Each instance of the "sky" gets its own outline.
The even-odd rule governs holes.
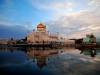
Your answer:
[[[82,38],[86,37],[86,34],[90,34],[93,33],[97,38],[97,36],[100,37],[100,4],[100,0],[0,0],[0,38],[24,38],[26,37],[28,33],[26,32],[32,32],[33,29],[37,30],[37,26],[41,21],[47,28],[47,32],[48,30],[50,31],[52,35],[57,33],[58,31],[59,33],[59,37],[62,37],[66,39],[78,38]]]

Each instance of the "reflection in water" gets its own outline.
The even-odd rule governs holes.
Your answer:
[[[73,47],[55,48],[57,49],[53,48],[52,49],[48,47],[49,48],[42,48],[32,47],[28,48],[16,47],[1,47],[0,50],[0,72],[3,74],[7,73],[14,74],[16,73],[16,75],[20,74],[24,74],[45,75],[96,75],[100,74],[99,71],[100,67],[98,65],[100,62],[100,49],[96,48],[81,48],[77,49]],[[92,57],[85,56],[88,55]],[[93,58],[95,59],[91,59],[91,57]],[[41,69],[43,70],[40,70]]]
[[[32,62],[37,62],[37,66],[41,68],[40,69],[42,69],[42,67],[46,65],[46,62],[50,60],[50,57],[55,56],[58,60],[59,58],[59,52],[62,53],[64,53],[66,51],[75,50],[75,48],[73,47],[67,47],[59,48],[55,48],[51,49],[50,47],[44,47],[46,48],[42,47],[44,48],[40,47],[41,48],[35,47],[29,47],[27,48],[23,47],[25,48],[19,47],[4,47],[0,48],[0,50],[10,51],[9,50],[12,52],[16,50],[21,51],[25,51],[25,52],[27,55],[27,60],[31,59],[34,61]]]
[[[38,50],[34,48],[27,48],[27,52],[28,58],[29,60],[30,58],[34,60],[33,61],[34,63],[36,58],[37,62],[37,66],[41,68],[46,65],[46,59],[48,59],[49,60],[51,55],[52,57],[53,55],[57,56],[58,59],[59,57],[58,50],[50,50],[50,48],[42,49],[44,48],[38,48]]]
[[[46,65],[46,61],[49,61],[51,56],[56,56],[58,60],[59,58],[59,49],[61,53],[67,51],[68,50],[75,49],[73,48],[69,48],[57,49],[43,48],[36,48],[32,47],[34,48],[30,47],[32,48],[27,48],[28,61],[29,59],[33,59],[33,61],[34,63],[36,58],[37,62],[37,66],[41,68],[42,70],[42,67]]]
[[[100,49],[98,48],[83,48],[79,49],[81,51],[80,54],[84,53],[82,54],[86,55],[91,55],[89,56],[93,58],[97,56],[95,55],[99,55],[96,53],[100,53]]]

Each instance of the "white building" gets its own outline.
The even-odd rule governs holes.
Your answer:
[[[32,43],[39,42],[40,43],[44,41],[45,42],[54,42],[52,41],[56,42],[55,41],[57,42],[68,43],[66,42],[71,43],[75,43],[74,40],[60,40],[59,37],[59,32],[56,33],[56,35],[50,35],[52,34],[48,31],[46,31],[46,26],[41,23],[37,26],[37,31],[33,31],[32,33],[28,33],[27,40],[28,43]]]

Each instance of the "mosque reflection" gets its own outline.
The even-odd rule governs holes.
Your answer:
[[[49,59],[51,58],[49,57],[53,55],[57,56],[58,59],[59,57],[59,55],[58,50],[50,50],[50,48],[44,48],[46,49],[42,48],[36,48],[38,49],[32,48],[27,48],[28,61],[29,59],[33,59],[33,61],[34,63],[36,58],[37,62],[37,66],[41,68],[46,65],[46,59],[50,60]]]
[[[30,60],[31,58],[32,61],[36,63],[38,67],[40,67],[41,70],[42,68],[42,67],[46,66],[46,64],[49,60],[53,60],[52,59],[51,57],[55,56],[58,60],[60,57],[59,57],[61,53],[62,53],[70,51],[76,52],[74,51],[78,52],[77,51],[81,53],[79,54],[77,55],[81,55],[80,54],[82,55],[82,54],[87,55],[88,55],[93,58],[97,56],[100,52],[100,48],[77,48],[77,49],[74,47],[70,47],[56,48],[43,47],[37,48],[39,47],[27,47],[29,48],[25,47],[21,48],[23,47],[2,47],[1,49],[0,47],[0,51],[9,51],[9,49],[12,53],[17,50],[18,51],[23,51],[27,54],[27,58],[25,59]]]
[[[58,49],[44,48],[36,48],[32,47],[34,48],[30,47],[32,48],[27,48],[27,52],[28,60],[31,59],[33,59],[33,62],[37,61],[35,62],[37,62],[37,66],[41,68],[46,65],[46,62],[49,61],[51,56],[56,56],[58,60],[59,58],[59,52],[62,53],[68,50],[73,50],[76,48],[64,48],[60,49],[62,48]]]
[[[97,56],[95,55],[99,55],[97,54],[100,53],[100,48],[95,48],[91,47],[93,48],[80,48],[79,50],[81,51],[80,54],[88,55],[93,58]]]

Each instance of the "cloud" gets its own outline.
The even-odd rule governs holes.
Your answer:
[[[58,12],[56,11],[62,12],[60,11],[65,11],[66,9],[70,11],[72,10],[72,6],[74,5],[71,1],[63,0],[40,0],[32,1],[34,0],[29,0],[30,3],[37,8],[44,10],[50,10],[54,11]]]
[[[30,30],[32,30],[34,28],[32,22],[32,20],[28,18],[29,19],[24,20],[26,21],[22,20],[19,20],[17,21],[18,25],[22,25],[23,26],[24,24],[24,27]]]
[[[85,34],[91,33],[93,32],[95,34],[99,34],[98,36],[100,37],[99,31],[100,29],[100,10],[97,9],[99,8],[94,8],[96,9],[82,10],[81,10],[75,13],[69,15],[63,14],[62,16],[62,14],[58,16],[55,20],[49,21],[48,21],[45,23],[50,31],[53,33],[59,31],[62,37],[63,36],[66,38],[80,38],[85,37]]]
[[[89,61],[89,59],[84,58],[80,58],[80,60],[85,61]]]
[[[44,23],[48,26],[47,27],[49,31],[50,29],[51,33],[56,34],[56,32],[60,32],[60,36],[64,37],[68,39],[69,38],[80,38],[85,37],[86,34],[90,33],[94,32],[93,33],[97,35],[98,34],[100,34],[99,33],[100,25],[99,27],[100,21],[100,10],[96,7],[91,8],[93,9],[88,9],[90,8],[86,9],[82,10],[82,9],[76,12],[71,13],[73,12],[70,13],[70,15],[68,12],[73,10],[73,8],[77,7],[79,9],[78,5],[80,4],[76,3],[77,2],[81,3],[82,5],[82,2],[76,1],[76,2],[72,0],[71,1],[67,0],[55,0],[51,1],[49,0],[45,1],[43,0],[39,0],[32,2],[34,1],[30,0],[28,1],[35,7],[42,10],[48,10],[53,11],[53,15],[54,13],[56,17],[55,19],[53,18],[54,20],[47,21]],[[91,0],[93,1],[89,2],[90,6],[92,4],[99,5],[99,3],[98,0]],[[86,5],[87,4],[86,6],[88,6],[88,4],[83,1]],[[96,4],[97,2],[98,4]],[[100,35],[98,35],[99,37]]]
[[[0,25],[7,26],[13,26],[13,24],[12,23],[8,23],[6,22],[0,21]]]
[[[17,25],[5,22],[0,21],[0,38],[25,38],[27,35],[27,31],[31,30],[28,28],[27,29],[28,25],[27,27],[21,25]]]
[[[40,14],[41,14],[41,12],[43,13],[44,12],[49,16],[47,16],[45,17],[50,17],[50,20],[52,17],[52,20],[46,21],[43,23],[47,26],[47,30],[50,30],[52,34],[56,34],[56,32],[58,32],[61,34],[59,35],[68,39],[71,38],[80,38],[85,37],[85,34],[92,33],[92,32],[100,37],[99,31],[100,29],[100,10],[99,10],[100,8],[96,6],[99,6],[100,4],[99,0],[92,0],[92,1],[88,3],[90,4],[86,3],[89,1],[83,1],[83,3],[78,0],[74,1],[75,0],[33,0],[35,1],[31,0],[27,0],[32,6],[36,8],[41,11]],[[6,12],[2,12],[4,13],[0,15],[1,19],[0,17],[0,25],[13,27],[13,26],[17,25],[18,27],[18,25],[30,30],[32,30],[33,29],[32,20],[24,20],[26,19],[18,21],[17,21],[14,16],[11,16],[9,17],[10,12],[15,12],[13,11],[15,10],[11,11],[7,8]],[[14,2],[13,4],[12,0],[8,1],[5,0],[8,7],[9,5],[13,6]],[[83,5],[84,3],[88,5],[85,6],[87,7],[86,9]],[[46,13],[50,11],[51,11],[53,11],[48,14]],[[80,7],[83,6],[84,10]],[[53,19],[52,16],[50,16],[52,14],[53,14]],[[91,9],[87,8],[90,7]],[[73,9],[76,8],[78,9]],[[44,15],[42,15],[43,16],[44,18]],[[93,4],[93,8],[92,6]],[[97,7],[94,7],[95,6]],[[42,11],[43,10],[43,12]]]
[[[93,0],[88,4],[91,5],[100,6],[100,0]]]

